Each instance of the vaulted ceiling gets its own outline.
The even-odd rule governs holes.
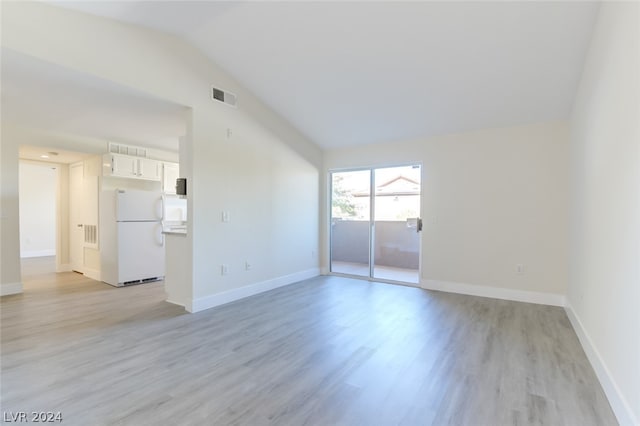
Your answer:
[[[104,141],[128,142],[171,151],[178,151],[178,138],[186,133],[185,107],[167,102],[102,79],[81,73],[3,48],[2,53],[2,89],[1,100],[3,125],[7,124],[45,133],[38,135],[30,135],[30,139],[46,139],[50,141],[78,139],[88,144],[100,143],[100,148],[105,149]],[[92,147],[88,146],[83,151],[90,152]]]
[[[52,1],[57,5],[175,34],[193,44],[312,140],[325,148],[422,138],[434,135],[569,118],[598,6],[592,2],[207,2],[103,1],[81,2]]]

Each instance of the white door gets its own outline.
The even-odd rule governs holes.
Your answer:
[[[82,162],[70,165],[69,214],[70,240],[70,262],[72,270],[83,273],[84,259],[84,251],[83,206],[84,204],[82,198],[83,194],[84,176],[84,166]]]

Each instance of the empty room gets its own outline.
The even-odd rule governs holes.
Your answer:
[[[1,1],[0,403],[3,423],[56,423],[70,425],[640,425],[640,3],[635,1],[383,2],[51,1]]]

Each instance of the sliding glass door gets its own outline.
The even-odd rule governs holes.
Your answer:
[[[382,279],[413,283],[419,282],[420,237],[419,230],[421,177],[419,165],[402,167],[380,168],[374,170],[375,193],[373,194],[374,206],[374,234],[372,239],[373,251],[373,272],[372,277]]]
[[[419,278],[420,240],[419,236],[420,224],[420,206],[421,174],[420,165],[333,172],[331,176],[331,273],[366,277],[389,281],[418,284]]]
[[[339,172],[332,173],[331,228],[331,271],[337,273],[370,277],[370,250],[369,246],[371,221],[371,201],[370,184],[372,175],[370,170]]]

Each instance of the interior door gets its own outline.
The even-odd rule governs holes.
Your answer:
[[[70,166],[69,214],[70,238],[70,259],[71,269],[78,272],[84,273],[83,267],[84,265],[84,234],[83,221],[84,213],[83,209],[84,204],[82,199],[83,195],[84,179],[84,167],[83,163],[77,163]]]

